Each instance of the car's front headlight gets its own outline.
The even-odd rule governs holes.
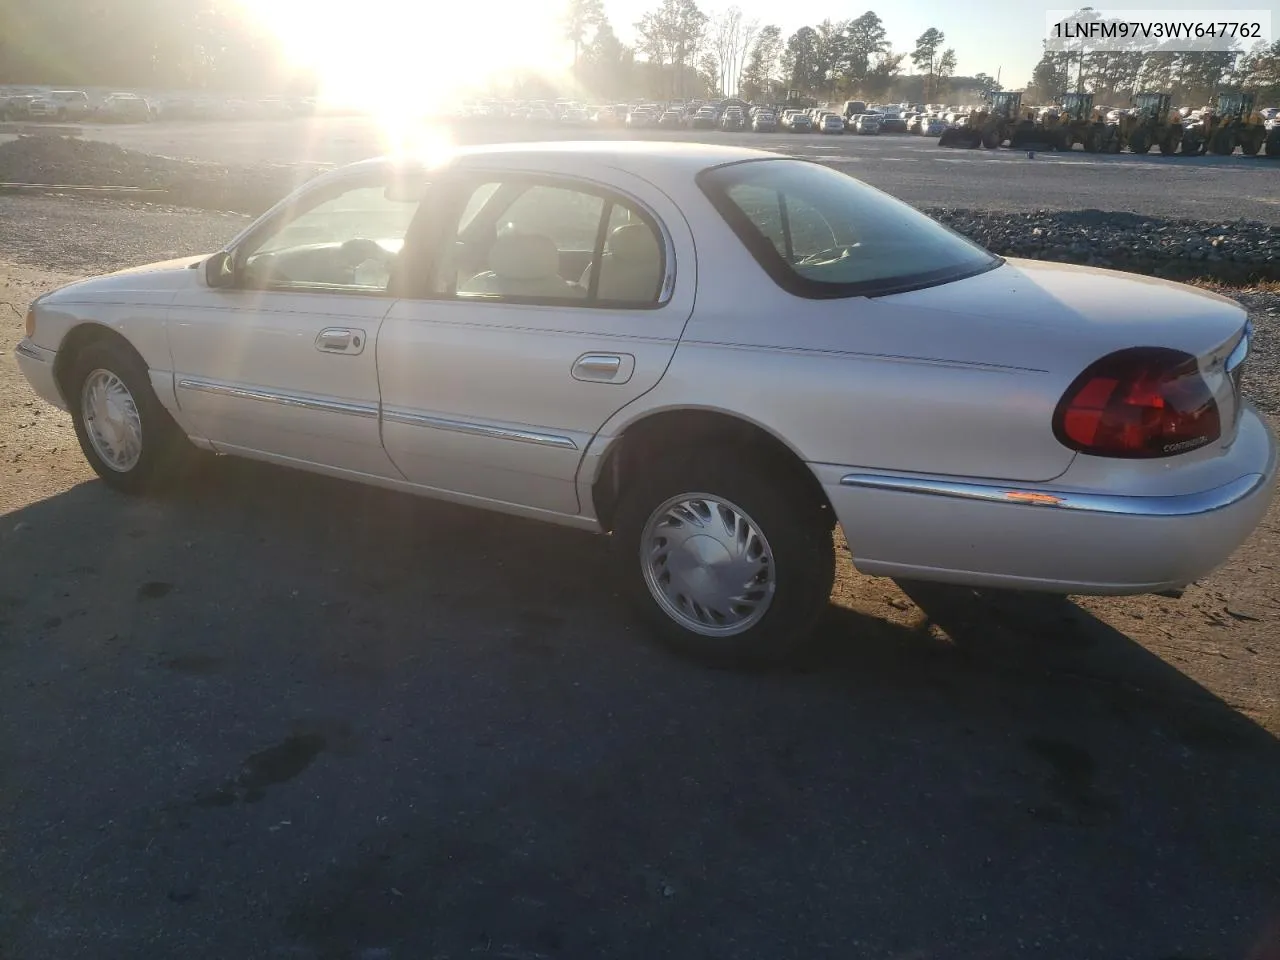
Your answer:
[[[36,317],[34,304],[28,308],[25,317],[25,336],[29,339],[34,337],[36,325]]]

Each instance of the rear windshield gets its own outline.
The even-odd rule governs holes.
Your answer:
[[[785,290],[804,297],[819,298],[881,295],[945,283],[987,271],[1004,262],[988,251],[905,204],[853,178],[817,163],[788,159],[737,162],[703,171],[698,178],[700,187],[764,270]]]

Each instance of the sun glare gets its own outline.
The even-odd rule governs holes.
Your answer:
[[[318,80],[317,96],[323,103],[360,109],[380,119],[391,142],[413,139],[416,127],[425,118],[456,103],[460,97],[482,94],[494,82],[518,73],[536,73],[552,78],[565,74],[567,52],[558,27],[558,9],[551,3],[522,0],[467,0],[463,2],[420,0],[365,0],[339,3],[332,0],[239,0],[244,9],[278,37],[285,55],[294,66],[312,72]],[[416,145],[402,142],[398,146],[411,149]]]

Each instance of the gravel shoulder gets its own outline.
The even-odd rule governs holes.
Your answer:
[[[556,957],[843,956],[966,958],[1034,953],[1049,958],[1241,957],[1280,895],[1274,800],[1280,789],[1280,503],[1231,562],[1176,601],[1150,597],[1066,600],[939,588],[857,576],[843,564],[818,659],[793,673],[750,677],[698,670],[650,649],[618,611],[595,538],[246,463],[220,461],[188,489],[160,501],[128,501],[91,479],[65,415],[35,401],[11,357],[27,301],[77,275],[213,248],[238,229],[236,217],[53,198],[0,200],[0,306],[0,760],[0,956]],[[1246,391],[1280,423],[1280,297],[1242,293],[1259,331]]]

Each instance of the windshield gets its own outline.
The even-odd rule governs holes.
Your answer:
[[[757,261],[781,287],[797,295],[814,298],[881,295],[940,284],[983,272],[1003,262],[1000,258],[902,202],[836,170],[816,163],[788,159],[739,162],[706,170],[698,176],[699,185]]]

